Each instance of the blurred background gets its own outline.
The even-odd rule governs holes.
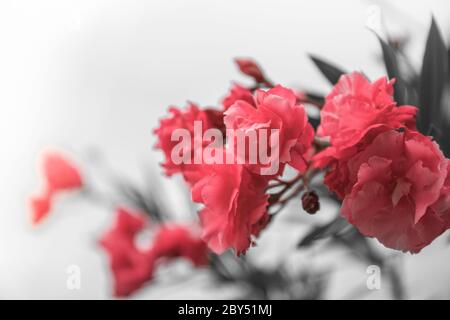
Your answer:
[[[158,164],[162,159],[161,154],[152,149],[156,138],[151,134],[169,105],[183,106],[188,99],[203,106],[215,106],[226,93],[232,80],[246,82],[231,61],[236,56],[253,57],[261,64],[271,79],[284,85],[326,93],[330,87],[308,58],[308,52],[331,60],[347,70],[361,70],[372,79],[386,74],[380,58],[379,42],[365,24],[375,8],[379,8],[384,22],[391,36],[408,39],[406,51],[414,65],[419,69],[432,13],[448,44],[450,40],[450,6],[447,0],[410,1],[326,0],[304,1],[209,1],[203,0],[105,1],[39,1],[3,0],[0,4],[0,148],[0,298],[5,299],[106,299],[111,298],[111,279],[105,254],[97,245],[97,238],[109,225],[113,216],[110,210],[73,197],[56,206],[53,214],[39,229],[32,229],[27,220],[27,198],[37,187],[36,159],[43,148],[53,145],[66,151],[81,163],[97,163],[97,167],[107,167],[139,185],[148,184],[158,186],[161,197],[173,215],[182,217],[193,209],[179,178],[164,178]],[[325,201],[320,212],[313,217],[300,214],[300,205],[287,210],[262,236],[257,246],[246,257],[264,270],[276,269],[282,259],[294,267],[327,272],[327,286],[320,298],[332,299],[351,298],[390,298],[389,281],[383,282],[380,290],[370,291],[365,287],[368,264],[355,261],[343,251],[321,252],[320,247],[299,251],[294,249],[302,234],[312,225],[323,222],[336,207]],[[450,251],[447,232],[418,255],[402,255],[399,268],[407,298],[450,298]],[[191,272],[185,262],[175,262],[158,274],[158,280],[132,296],[138,299],[201,298],[234,298],[242,288],[233,285],[215,286],[207,269]],[[67,267],[71,265],[80,266],[81,290],[67,290]],[[375,242],[380,251],[390,251]]]

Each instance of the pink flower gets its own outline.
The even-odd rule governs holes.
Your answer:
[[[228,95],[223,99],[222,104],[224,108],[224,110],[226,110],[230,107],[236,102],[240,100],[242,100],[254,106],[255,105],[253,97],[251,91],[246,88],[241,86],[238,84],[233,84]]]
[[[160,149],[164,152],[166,162],[162,164],[167,175],[170,176],[176,173],[182,173],[187,182],[191,184],[197,180],[192,177],[196,177],[195,171],[199,167],[194,162],[195,145],[194,122],[199,120],[202,124],[202,132],[199,133],[203,136],[203,131],[212,128],[217,128],[224,132],[223,115],[221,111],[211,109],[201,110],[195,104],[190,103],[186,109],[182,110],[172,107],[168,110],[173,116],[160,120],[160,127],[153,131],[158,136],[158,141],[155,147]],[[171,141],[172,133],[177,129],[187,129],[191,136],[191,149],[187,151],[191,154],[190,164],[184,163],[176,164],[172,159],[172,150],[180,141]],[[199,142],[202,146],[208,143],[202,140]]]
[[[254,130],[267,129],[265,130],[277,129],[279,133],[278,149],[279,153],[277,160],[282,164],[288,164],[303,173],[307,167],[307,154],[310,149],[314,135],[314,131],[308,120],[304,107],[298,104],[296,94],[291,90],[281,86],[277,86],[267,91],[257,90],[255,97],[256,108],[247,102],[240,100],[238,101],[226,111],[224,121],[227,129],[242,130],[246,132]]]
[[[402,132],[391,130],[379,134],[367,147],[346,161],[339,164],[346,179],[346,183],[349,189],[345,196],[342,208],[342,214],[351,223],[356,226],[363,235],[376,238],[387,247],[404,251],[416,253],[429,244],[450,226],[449,195],[448,160],[444,157],[437,144],[433,142],[430,138],[409,130]]]
[[[135,239],[138,233],[144,228],[145,222],[142,215],[134,214],[123,208],[119,208],[116,213],[116,220],[111,229],[102,236],[100,243],[108,253],[110,260],[110,265],[114,278],[114,294],[119,297],[124,296],[128,296],[140,288],[146,282],[152,279],[154,266],[154,257],[151,250],[144,250],[140,249],[136,246]]]
[[[316,166],[323,167],[327,165],[330,157],[338,158],[345,157],[358,142],[370,131],[382,126],[394,129],[404,127],[415,129],[415,119],[417,108],[412,106],[403,106],[397,107],[393,97],[393,90],[394,80],[390,81],[383,77],[371,83],[360,73],[356,72],[342,76],[331,92],[326,98],[325,104],[321,111],[321,123],[317,132],[318,136],[330,138],[331,147],[316,157]]]
[[[267,211],[268,196],[265,192],[268,182],[267,178],[253,173],[244,166],[236,164],[226,165],[208,165],[203,168],[204,177],[194,185],[192,192],[193,200],[204,204],[204,208],[200,212],[204,240],[212,251],[219,254],[230,248],[234,249],[237,254],[245,253],[255,238],[266,225],[269,219]]]
[[[380,133],[392,130],[392,129],[386,126],[380,126],[367,132],[363,139],[362,139],[353,147],[345,150],[345,152],[336,153],[336,148],[332,147],[329,147],[317,155],[314,159],[316,165],[319,163],[327,163],[328,169],[325,175],[324,180],[325,185],[341,199],[343,199],[346,194],[350,192],[355,182],[354,179],[350,181],[350,175],[348,165],[349,162],[355,154],[367,148]]]
[[[153,241],[152,252],[156,259],[163,258],[169,258],[169,259],[181,257],[187,259],[192,262],[193,265],[197,267],[207,265],[208,261],[207,257],[208,251],[207,246],[194,229],[186,225],[179,225],[175,224],[173,225],[163,226],[159,228],[154,237]]]
[[[36,195],[31,196],[29,204],[31,211],[31,222],[33,225],[37,225],[43,219],[47,216],[51,209],[51,200],[50,195],[47,191],[47,193]]]
[[[32,196],[30,200],[31,216],[31,220],[33,224],[38,224],[47,216],[50,211],[54,196],[63,191],[75,190],[81,188],[83,184],[80,172],[76,166],[67,158],[59,152],[54,151],[50,151],[43,154],[42,161],[42,173],[44,181],[43,190],[36,195]]]
[[[159,266],[168,261],[175,258],[183,258],[191,261],[194,266],[199,267],[204,266],[208,264],[208,252],[207,247],[193,226],[174,224],[157,226],[153,239],[148,245],[143,248],[137,246],[136,239],[139,233],[143,231],[146,225],[143,214],[139,213],[133,213],[129,210],[124,208],[118,208],[116,212],[116,217],[113,225],[101,238],[99,242],[108,254],[110,262],[110,266],[114,279],[114,294],[118,297],[128,296],[135,292],[152,279],[157,266]]]
[[[265,77],[263,72],[259,66],[254,60],[250,59],[240,58],[236,58],[235,61],[239,68],[242,73],[253,78],[257,83],[265,84],[267,81]]]
[[[64,157],[61,153],[57,152],[50,152],[44,155],[43,163],[43,167],[44,175],[46,179],[47,185],[50,191],[60,191],[80,188],[82,185],[82,179],[79,171],[77,167],[68,159]]]

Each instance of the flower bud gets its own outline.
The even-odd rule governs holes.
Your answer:
[[[315,214],[320,208],[319,198],[317,194],[313,191],[308,191],[302,195],[302,206],[305,211],[310,214]]]
[[[250,59],[242,59],[237,58],[235,61],[239,68],[242,73],[253,78],[256,82],[262,84],[267,83],[267,81],[263,73],[263,72],[259,66],[256,62]]]

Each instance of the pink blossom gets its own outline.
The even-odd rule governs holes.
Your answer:
[[[230,107],[236,102],[240,100],[242,100],[252,105],[255,105],[253,96],[250,90],[237,84],[233,84],[228,95],[222,100],[222,104],[225,111],[226,110]]]
[[[310,149],[314,135],[314,131],[308,120],[304,107],[297,103],[297,97],[293,91],[279,85],[267,91],[259,90],[256,91],[255,99],[256,107],[242,100],[238,101],[226,111],[224,121],[227,129],[242,130],[246,132],[254,130],[265,129],[276,129],[279,133],[279,141],[277,142],[278,152],[278,161],[282,164],[288,164],[303,173],[307,167],[307,154]]]
[[[450,226],[449,196],[448,161],[443,155],[438,146],[430,138],[409,130],[402,132],[391,130],[379,134],[367,147],[348,160],[339,164],[346,181],[342,184],[348,186],[342,208],[342,214],[365,235],[376,238],[387,247],[404,251],[417,252],[429,244]]]
[[[114,277],[114,294],[119,297],[130,295],[140,288],[146,282],[153,278],[154,264],[154,258],[153,253],[149,250],[143,250],[137,247],[136,242],[136,237],[140,231],[142,231],[145,225],[145,221],[142,215],[133,213],[124,208],[119,208],[116,213],[116,219],[114,224],[111,229],[102,236],[100,243],[108,253],[110,261],[110,267]]]
[[[83,184],[82,178],[79,170],[74,163],[60,152],[54,151],[48,151],[43,154],[41,163],[43,180],[43,186],[41,191],[31,197],[30,201],[31,217],[32,224],[39,224],[49,213],[55,196],[61,192],[66,191],[80,189]]]
[[[326,166],[331,158],[342,158],[353,152],[352,148],[361,141],[367,133],[382,127],[394,128],[406,127],[410,129],[415,129],[415,119],[417,108],[412,106],[397,106],[393,98],[393,90],[394,80],[388,81],[384,76],[371,84],[361,73],[356,72],[349,74],[343,75],[327,97],[321,112],[321,123],[317,132],[319,137],[326,137],[330,139],[331,146],[315,158],[316,165],[320,167]]]
[[[207,257],[208,251],[206,244],[201,238],[199,232],[191,226],[178,224],[160,226],[153,239],[152,252],[156,259],[162,258],[165,259],[171,259],[181,257],[191,261],[192,264],[197,267],[207,265],[208,261]]]
[[[208,165],[203,168],[204,177],[193,186],[192,195],[194,201],[202,203],[204,207],[200,212],[204,240],[212,251],[219,254],[230,248],[234,248],[237,254],[244,253],[254,241],[254,239],[266,225],[269,219],[267,211],[268,196],[265,192],[268,182],[268,178],[253,173],[243,165],[231,164],[227,165]]]
[[[170,176],[176,173],[182,173],[185,179],[192,184],[197,180],[192,177],[196,176],[195,171],[199,167],[194,162],[193,158],[196,151],[193,147],[195,146],[194,140],[196,137],[194,134],[194,122],[199,120],[202,124],[202,130],[213,128],[224,130],[223,126],[223,114],[219,111],[211,109],[202,110],[196,105],[191,102],[185,110],[180,110],[174,107],[169,108],[171,116],[161,120],[159,128],[155,129],[154,132],[159,138],[155,147],[161,149],[164,153],[166,162],[162,164],[167,175]],[[176,141],[172,141],[172,133],[177,129],[187,129],[191,135],[191,149],[187,151],[191,154],[191,163],[183,163],[177,164],[172,161],[172,149],[180,142]],[[203,141],[201,136],[199,142],[202,146],[209,142]]]

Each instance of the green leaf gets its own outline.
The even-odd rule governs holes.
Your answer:
[[[346,72],[337,67],[330,64],[313,55],[309,55],[309,56],[314,63],[321,72],[328,80],[332,85],[335,85],[338,81],[341,75],[345,74]]]
[[[420,79],[420,91],[419,95],[421,111],[419,117],[419,126],[423,133],[428,133],[431,127],[441,128],[441,122],[443,111],[441,108],[441,102],[447,75],[448,67],[448,60],[447,49],[444,43],[442,36],[436,23],[433,17],[427,40],[424,54]]]

